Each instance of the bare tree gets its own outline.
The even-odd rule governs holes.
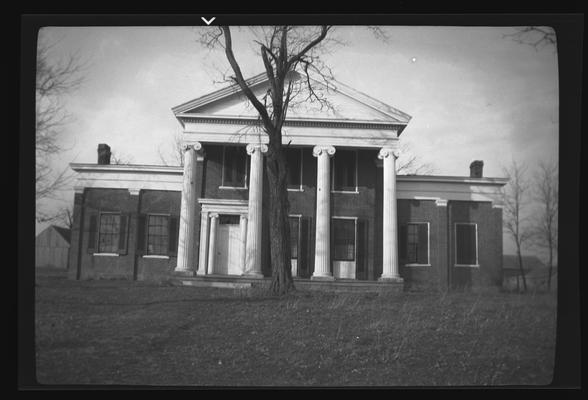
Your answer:
[[[516,27],[513,32],[502,36],[509,38],[518,43],[529,45],[533,47],[537,50],[547,47],[551,47],[556,48],[556,34],[553,28],[541,26],[528,26],[524,27]]]
[[[554,256],[557,251],[558,233],[558,167],[557,163],[540,162],[539,166],[539,170],[534,179],[535,198],[541,206],[536,227],[536,234],[535,238],[537,245],[548,250],[548,290],[551,290],[551,279],[553,270]]]
[[[412,150],[407,142],[401,142],[399,150],[399,157],[396,163],[396,174],[413,175],[425,175],[434,173],[434,168],[432,164],[428,163],[424,163],[419,160],[418,156],[413,153]]]
[[[523,285],[523,290],[526,291],[527,287],[522,256],[522,249],[532,237],[533,234],[528,222],[528,217],[524,215],[528,208],[530,191],[531,185],[525,176],[526,168],[523,164],[519,164],[513,160],[511,167],[503,169],[505,175],[510,181],[503,190],[504,210],[504,217],[503,221],[504,227],[515,243],[519,267],[519,271],[522,277]]]
[[[111,151],[111,164],[118,165],[128,165],[133,163],[133,157],[125,153],[115,152],[116,151]]]
[[[171,142],[167,144],[171,148],[166,152],[162,151],[161,146],[158,147],[158,153],[162,164],[168,166],[184,166],[184,151],[182,145],[182,138],[180,133],[176,132],[173,137]]]
[[[61,171],[55,171],[51,164],[52,159],[64,150],[59,141],[59,137],[64,127],[71,119],[71,114],[64,108],[63,97],[79,88],[83,81],[82,73],[84,66],[77,53],[60,62],[52,62],[50,56],[55,43],[51,44],[44,40],[40,40],[38,45],[36,71],[36,194],[37,208],[36,217],[39,222],[47,221],[53,218],[41,209],[40,204],[44,199],[54,198],[57,192],[65,189],[71,179],[67,167]]]

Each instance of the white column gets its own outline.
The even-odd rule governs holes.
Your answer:
[[[267,145],[263,144],[248,144],[246,148],[247,152],[251,157],[250,166],[249,198],[248,203],[248,217],[246,247],[246,262],[244,275],[261,278],[263,275],[261,269],[261,260],[262,218],[263,162],[262,153],[267,152]]]
[[[331,188],[330,171],[330,157],[334,155],[336,150],[331,146],[315,146],[313,149],[313,156],[317,157],[317,185],[316,194],[317,198],[316,219],[315,252],[314,272],[311,279],[333,280],[334,278],[330,270],[331,259],[330,256],[330,192]]]
[[[240,248],[240,263],[243,274],[245,272],[246,254],[247,232],[247,215],[240,215],[240,241],[241,239]]]
[[[210,234],[209,238],[208,259],[208,263],[207,274],[212,274],[214,271],[215,256],[216,234],[217,227],[219,214],[210,214]]]
[[[390,147],[384,147],[379,151],[378,158],[383,159],[383,258],[383,272],[379,280],[382,281],[403,281],[399,274],[397,244],[397,212],[396,189],[396,181],[395,162],[398,157],[397,149]]]
[[[200,238],[199,255],[199,259],[197,275],[206,275],[208,242],[208,228],[209,216],[208,212],[201,212]]]
[[[189,275],[193,274],[194,246],[194,237],[196,189],[196,170],[197,162],[195,153],[203,147],[199,142],[190,146],[186,146],[184,158],[183,187],[182,188],[178,243],[176,273]]]

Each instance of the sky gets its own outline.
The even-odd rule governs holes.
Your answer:
[[[337,80],[413,116],[400,138],[423,163],[431,164],[435,175],[468,176],[471,160],[483,160],[485,177],[504,177],[503,168],[515,160],[526,163],[531,174],[540,161],[558,160],[558,79],[557,50],[551,46],[541,49],[518,43],[503,35],[514,32],[511,27],[470,27],[400,26],[383,27],[389,36],[388,42],[377,40],[366,28],[358,26],[337,26],[336,35],[344,43],[323,56]],[[205,49],[197,42],[198,32],[192,27],[45,27],[39,33],[39,38],[54,44],[50,57],[55,63],[76,52],[86,64],[83,86],[63,100],[73,119],[62,131],[60,139],[65,150],[53,164],[56,169],[64,169],[68,163],[96,163],[98,143],[108,143],[113,152],[137,164],[161,164],[159,153],[171,154],[174,135],[182,131],[170,108],[223,87],[219,71],[230,71],[222,52]],[[261,60],[255,55],[246,29],[234,30],[234,49],[246,77],[263,71]],[[56,208],[73,202],[73,188],[63,192],[58,200],[45,206]],[[37,223],[37,233],[46,226]]]

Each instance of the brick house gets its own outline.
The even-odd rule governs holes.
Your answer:
[[[284,125],[283,136],[289,168],[289,187],[292,271],[297,279],[316,281],[372,281],[412,288],[438,288],[473,285],[500,286],[502,279],[502,212],[499,191],[506,179],[483,177],[483,161],[473,161],[467,176],[396,175],[395,164],[400,136],[412,117],[406,114],[336,81],[335,89],[326,92],[333,107],[327,111],[305,104],[292,109]],[[267,204],[267,181],[263,167],[267,138],[255,127],[256,113],[236,87],[230,86],[173,108],[173,113],[183,128],[184,166],[110,165],[110,147],[99,145],[98,164],[70,164],[77,174],[70,259],[70,277],[80,279],[100,277],[121,277],[131,279],[166,279],[173,276],[262,278],[270,275]],[[262,73],[248,80],[255,94],[263,95],[269,86]]]

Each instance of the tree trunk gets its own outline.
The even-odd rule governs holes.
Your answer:
[[[295,289],[291,271],[291,260],[290,237],[289,220],[288,216],[289,210],[289,205],[287,187],[287,166],[285,158],[281,148],[270,143],[270,149],[268,149],[266,168],[268,179],[269,209],[270,249],[272,272],[272,279],[270,287],[270,293],[277,295],[283,295],[290,291]]]
[[[521,255],[520,244],[517,243],[517,253],[519,265],[520,275],[521,273],[523,284],[523,292],[525,292],[527,291],[527,287],[525,275],[524,271],[523,266],[522,256]]]
[[[548,291],[550,291],[551,287],[551,283],[553,264],[553,254],[552,245],[550,242],[549,247],[549,259],[548,278]]]

